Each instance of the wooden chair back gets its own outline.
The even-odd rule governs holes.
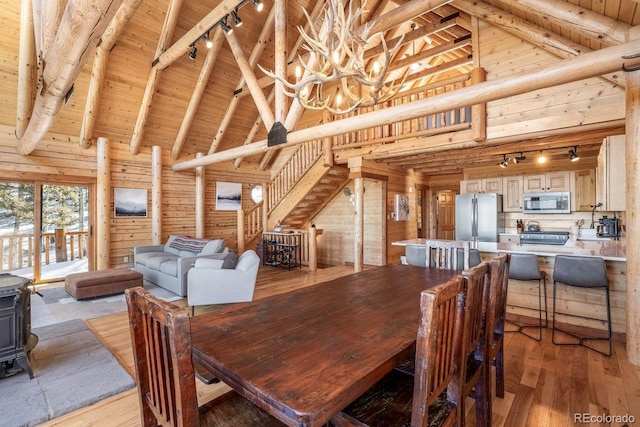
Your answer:
[[[191,339],[190,322],[187,308],[181,308],[156,298],[141,287],[136,287],[125,290],[127,302],[142,421],[143,426],[190,426],[199,425],[199,416],[194,371],[191,355]]]
[[[488,349],[490,357],[494,357],[496,349],[496,341],[504,335],[504,328],[506,312],[506,306],[509,276],[509,268],[510,254],[502,254],[490,260],[490,290],[489,294],[487,320],[487,339]]]
[[[465,328],[463,332],[462,345],[462,350],[465,357],[478,349],[485,336],[483,305],[489,290],[490,271],[488,262],[484,262],[461,273],[465,279],[466,298],[465,315]]]
[[[462,249],[463,259],[463,265],[465,270],[469,268],[470,262],[470,242],[466,241],[446,240],[427,240],[426,245],[426,264],[428,268],[436,268],[452,270],[456,270],[458,265],[458,248]]]
[[[421,319],[417,336],[416,349],[416,362],[411,425],[428,425],[427,420],[430,406],[450,384],[462,363],[461,351],[462,329],[464,317],[465,296],[462,276],[456,276],[445,284],[423,291],[421,297]],[[459,414],[456,408],[450,415],[450,421],[456,420]],[[460,397],[456,396],[453,401],[458,402]]]

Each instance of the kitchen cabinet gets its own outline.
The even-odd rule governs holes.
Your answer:
[[[552,192],[571,191],[571,174],[569,171],[555,172],[537,175],[524,175],[523,192],[525,193],[548,192]]]
[[[490,193],[502,194],[503,190],[502,183],[504,178],[500,177],[493,178],[486,178],[482,179],[466,180],[460,181],[460,194]]]
[[[523,208],[522,202],[523,186],[523,176],[509,176],[503,178],[503,182],[502,186],[503,190],[503,212],[522,212]]]
[[[591,211],[592,207],[596,204],[596,174],[594,169],[587,170],[581,170],[575,171],[575,194],[572,201],[572,205],[576,204],[572,207],[572,211]]]
[[[616,135],[605,138],[601,147],[598,157],[596,175],[596,201],[603,203],[601,211],[626,211],[626,168],[625,135]]]

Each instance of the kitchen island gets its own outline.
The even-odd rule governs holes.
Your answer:
[[[537,255],[541,271],[547,273],[547,304],[550,323],[551,317],[553,286],[553,268],[556,255],[568,255],[601,257],[605,260],[609,279],[612,326],[615,340],[624,341],[626,332],[626,247],[624,239],[608,241],[593,241],[577,240],[572,237],[563,245],[524,244],[505,242],[479,242],[471,245],[480,251],[483,260],[487,260],[501,253],[531,253]],[[564,310],[578,316],[596,316],[606,318],[606,308],[601,290],[581,289],[559,286],[557,305],[559,311]],[[537,307],[537,287],[531,283],[512,280],[508,295],[507,311],[510,318],[533,321],[537,314],[532,310],[521,307]],[[557,321],[571,330],[578,331],[584,328],[596,329],[604,331],[605,323],[567,316],[559,316]],[[426,239],[410,239],[391,243],[396,246],[413,246],[426,247]]]

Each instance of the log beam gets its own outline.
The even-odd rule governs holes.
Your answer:
[[[602,43],[606,46],[614,46],[625,41],[630,25],[618,20],[613,19],[570,2],[557,0],[503,0],[504,3],[537,16],[542,20],[548,20],[567,30],[577,32],[581,35]]]
[[[208,154],[211,154],[216,152],[229,127],[233,120],[241,99],[240,95],[235,94],[231,100],[211,143]],[[272,8],[265,22],[262,30],[248,61],[252,70],[254,70],[258,60],[262,55],[266,47],[273,29],[275,20],[275,8]],[[242,88],[245,83],[244,77],[241,77],[236,87],[238,89]],[[267,100],[270,104],[273,98],[267,97]],[[261,117],[258,119],[261,124]]]
[[[125,27],[137,10],[143,0],[125,0],[121,5],[105,31],[94,54],[94,58],[84,114],[78,142],[81,148],[90,148],[92,141],[92,137],[97,117],[109,55],[117,40],[123,32]]]
[[[287,142],[277,147],[293,146],[312,140],[410,119],[479,103],[486,102],[605,74],[622,68],[623,62],[629,68],[640,64],[640,58],[624,60],[622,56],[631,56],[638,53],[637,42],[631,41],[620,45],[606,48],[552,64],[516,73],[506,77],[500,78],[439,95],[376,111],[289,133]],[[255,143],[196,159],[174,164],[172,168],[176,171],[191,169],[198,166],[232,160],[236,157],[264,153],[270,150],[265,139]]]
[[[96,270],[103,270],[109,268],[110,248],[110,229],[111,203],[111,167],[109,143],[108,139],[103,137],[97,139],[96,162],[96,202],[97,206],[96,213],[97,217],[96,226],[96,236],[95,234],[97,252],[96,257]]]
[[[638,166],[640,159],[640,70],[626,73],[626,128],[625,146],[626,156],[626,217],[627,225],[626,232],[627,254],[626,331],[626,344],[629,361],[637,366],[640,366],[640,331],[637,326],[640,322],[640,258],[640,234],[638,216],[640,212],[640,170]],[[640,31],[629,32],[629,40],[637,39],[640,35]]]
[[[92,49],[116,12],[120,2],[109,0],[96,0],[89,4],[82,0],[70,0],[57,31],[55,39],[50,49],[46,52],[42,77],[42,87],[37,95],[31,119],[16,149],[19,154],[24,155],[30,154],[41,140],[52,125],[65,97],[72,87],[75,79],[81,71]]]
[[[161,147],[156,145],[152,147],[151,154],[151,206],[151,245],[158,245],[162,244],[162,152]]]
[[[211,38],[212,47],[208,49],[206,57],[201,69],[188,105],[170,155],[173,160],[177,160],[181,154],[189,131],[194,121],[203,96],[224,40],[224,35],[222,29],[218,27],[210,34]]]
[[[134,155],[138,154],[143,140],[146,123],[151,106],[152,98],[156,91],[160,79],[161,71],[161,67],[152,67],[147,80],[140,109],[134,128],[130,145],[130,152]],[[171,41],[176,26],[183,0],[170,0],[162,31],[158,43],[156,50],[156,57],[167,48],[166,47]]]
[[[286,0],[275,0],[274,4],[275,14],[275,75],[283,79],[287,79],[287,12],[286,8],[287,4]],[[275,121],[283,124],[287,113],[287,97],[284,91],[285,87],[281,81],[275,80]]]
[[[189,51],[191,44],[216,25],[222,18],[231,13],[238,4],[238,0],[223,0],[200,21],[192,28],[188,31],[176,42],[167,49],[156,53],[156,58],[152,63],[153,68],[163,69],[172,64],[175,60]]]
[[[266,98],[262,90],[258,85],[256,76],[249,63],[243,50],[234,33],[226,34],[227,41],[236,60],[243,76],[246,81],[254,101],[257,107],[267,131],[271,129],[274,123],[274,116],[269,103]]]
[[[36,61],[33,17],[31,0],[22,0],[20,18],[20,37],[18,75],[18,87],[16,117],[16,125],[15,134],[18,139],[22,138],[27,127],[32,109],[36,88]]]

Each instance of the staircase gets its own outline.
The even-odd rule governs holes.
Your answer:
[[[308,171],[303,178],[269,214],[269,225],[275,224],[275,221],[279,219],[283,227],[296,229],[305,228],[311,219],[316,215],[340,192],[349,180],[349,170],[345,167],[328,167],[323,164],[323,159],[319,158]]]

